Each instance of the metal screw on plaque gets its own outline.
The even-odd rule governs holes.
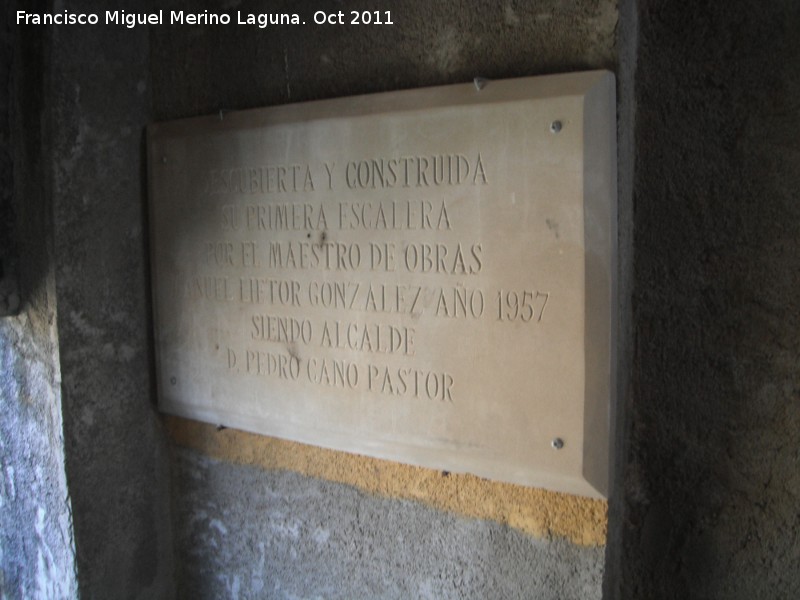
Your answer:
[[[162,163],[165,164],[169,161],[168,160],[166,156],[163,156],[162,159]]]
[[[176,385],[177,381],[176,377],[172,377],[170,380],[170,382],[172,385]]]
[[[563,126],[562,122],[558,120],[551,122],[550,129],[552,133],[556,133],[560,132]]]
[[[552,447],[557,450],[563,449],[564,445],[564,441],[560,438],[554,438],[551,443]]]

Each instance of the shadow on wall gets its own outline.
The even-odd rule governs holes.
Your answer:
[[[643,3],[640,19],[640,51],[637,81],[637,167],[635,187],[635,310],[634,409],[626,483],[627,518],[623,536],[623,597],[657,598],[799,597],[800,473],[797,448],[800,444],[800,335],[800,208],[796,190],[800,188],[800,126],[797,103],[800,91],[799,5],[788,1],[764,6],[735,1],[724,6]]]

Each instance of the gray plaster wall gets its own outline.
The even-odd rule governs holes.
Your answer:
[[[562,540],[540,541],[494,523],[462,519],[409,502],[371,496],[343,486],[285,473],[272,473],[213,461],[183,450],[173,460],[178,597],[191,598],[600,598],[602,589],[604,549],[575,547]],[[469,81],[475,77],[502,78],[598,68],[616,69],[617,6],[613,0],[547,1],[539,2],[391,2],[396,26],[384,28],[288,27],[262,30],[238,27],[152,28],[150,34],[154,118],[162,120],[291,102]],[[297,12],[308,21],[322,2],[230,2],[232,9]],[[362,7],[356,2],[335,3],[336,11]],[[189,2],[169,1],[163,8],[188,8]]]
[[[298,13],[309,25],[274,27],[213,26],[192,28],[164,27],[151,29],[151,45],[154,118],[163,120],[216,113],[221,109],[233,110],[368,93],[472,81],[474,77],[503,78],[601,68],[616,69],[616,0],[574,0],[434,2],[407,0],[376,3],[375,8],[392,9],[394,26],[311,26],[315,10],[345,11],[364,8],[363,3],[347,0],[331,3],[309,0],[290,1],[232,0],[224,4],[230,11]],[[166,0],[158,3],[166,10],[190,10],[198,4],[184,0]]]
[[[736,0],[722,3],[640,1],[636,108],[634,214],[635,277],[634,300],[635,344],[627,451],[619,498],[624,502],[621,519],[611,521],[612,537],[619,536],[614,598],[735,599],[800,598],[800,272],[800,3],[790,0],[765,3]]]
[[[23,301],[19,315],[0,318],[0,598],[9,599],[73,598],[77,593],[70,501],[64,467],[64,442],[62,429],[60,376],[53,256],[52,211],[47,180],[39,176],[43,166],[43,144],[45,133],[39,116],[42,106],[44,81],[41,75],[43,56],[42,35],[32,35],[23,39],[7,27],[12,5],[3,6],[0,36],[3,80],[0,92],[2,145],[3,157],[0,176],[13,218],[14,228],[6,228],[20,252],[20,290]]]
[[[379,499],[345,485],[310,479],[297,474],[228,464],[182,450],[175,455],[177,478],[175,483],[177,544],[181,551],[179,574],[182,598],[323,598],[327,599],[380,598],[442,600],[501,598],[505,599],[576,600],[600,599],[604,548],[581,549],[563,540],[542,541],[500,524],[455,516],[410,501]]]

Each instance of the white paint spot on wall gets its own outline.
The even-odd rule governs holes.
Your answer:
[[[42,506],[38,506],[34,526],[37,536],[37,556],[35,580],[36,589],[32,592],[34,600],[46,600],[54,598],[66,598],[71,597],[72,591],[71,581],[67,569],[60,569],[46,541],[48,538],[46,530],[46,524],[47,510]]]
[[[461,39],[456,29],[452,27],[448,27],[434,42],[433,48],[430,56],[433,63],[442,73],[448,73],[454,70],[460,60],[460,55],[462,47]]]
[[[69,315],[69,320],[80,333],[88,337],[95,337],[100,336],[103,332],[103,330],[92,325],[88,321],[82,314],[76,311],[71,311]]]
[[[216,519],[212,519],[209,523],[209,527],[216,530],[223,535],[227,535],[228,531],[224,524],[220,520]]]
[[[228,589],[233,599],[238,599],[240,594],[241,582],[239,576],[235,575],[231,583],[230,584]]]
[[[5,469],[6,489],[6,493],[3,495],[7,495],[10,501],[14,501],[16,498],[15,473],[15,470],[13,466],[9,465]],[[3,499],[0,495],[0,506],[4,505],[3,504]]]
[[[256,569],[253,571],[251,579],[251,589],[254,593],[258,593],[262,592],[265,586],[266,547],[263,542],[258,542],[259,556],[259,560]]]
[[[279,513],[274,513],[270,515],[270,529],[275,533],[276,537],[295,539],[298,539],[300,535],[300,522],[296,520],[287,520],[286,515]]]
[[[218,574],[216,577],[218,581],[222,582],[227,593],[225,597],[234,600],[239,600],[241,589],[241,581],[238,575],[231,576],[226,574]]]
[[[311,537],[318,546],[322,546],[327,543],[327,542],[330,537],[330,533],[328,529],[316,528]]]
[[[421,600],[436,600],[437,597],[433,591],[433,587],[430,580],[426,580],[420,583],[418,589],[418,598]]]

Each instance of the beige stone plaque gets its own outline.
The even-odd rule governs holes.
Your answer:
[[[168,413],[308,443],[408,463],[589,496],[605,497],[608,487],[610,400],[613,394],[616,218],[615,98],[613,74],[601,71],[582,73],[449,86],[299,104],[156,124],[149,128],[150,213],[159,403]]]

